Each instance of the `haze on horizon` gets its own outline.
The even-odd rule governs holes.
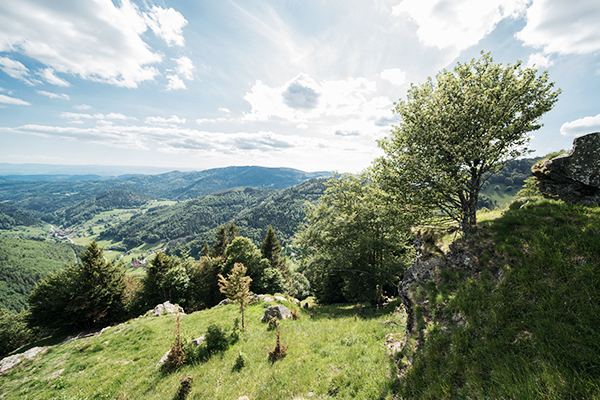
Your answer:
[[[27,164],[151,166],[160,168],[198,170],[235,165],[254,165],[297,168],[304,171],[333,170],[357,172],[367,167],[380,153],[376,141],[386,136],[394,123],[393,102],[404,97],[411,83],[419,84],[443,69],[479,56],[481,50],[490,51],[496,61],[513,64],[518,60],[549,72],[550,78],[563,92],[555,108],[543,118],[544,127],[534,133],[530,146],[539,155],[570,147],[574,136],[600,130],[600,30],[596,29],[600,13],[599,1],[522,0],[492,1],[465,0],[295,1],[214,1],[68,0],[50,3],[42,0],[4,0],[0,4],[0,163]]]

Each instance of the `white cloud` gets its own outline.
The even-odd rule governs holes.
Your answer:
[[[395,68],[391,69],[387,69],[383,71],[380,75],[382,79],[390,81],[392,84],[397,85],[401,85],[405,82],[406,78],[406,76],[405,72],[398,68]]]
[[[38,75],[45,79],[48,83],[59,86],[66,87],[70,86],[70,83],[63,79],[55,75],[53,70],[51,69],[53,68],[47,68],[37,73],[39,74]]]
[[[389,114],[389,110],[392,103],[387,97],[375,96],[376,90],[376,83],[363,78],[350,78],[346,80],[331,80],[318,83],[305,74],[301,74],[279,87],[270,87],[260,81],[256,82],[251,91],[244,96],[252,108],[251,112],[244,115],[245,120],[252,121],[265,121],[271,118],[276,117],[299,123],[314,119],[320,119],[324,117],[337,117],[360,116],[368,117]]]
[[[93,114],[83,113],[61,112],[60,115],[61,118],[70,119],[72,123],[81,123],[85,120],[95,120],[99,123],[108,123],[112,120],[123,120],[121,121],[130,120],[136,120],[136,118],[127,116],[123,114],[119,113],[111,113],[107,114],[97,113]]]
[[[76,75],[83,79],[133,88],[145,81],[152,80],[160,73],[154,65],[162,61],[163,55],[152,50],[142,37],[150,23],[155,33],[169,43],[183,44],[180,27],[185,19],[177,12],[172,9],[165,10],[154,6],[145,13],[129,0],[122,0],[115,5],[114,1],[102,0],[83,2],[79,0],[63,0],[59,2],[40,0],[3,0],[0,4],[0,52],[14,52],[22,54],[46,66],[39,73],[50,83],[64,86],[69,83],[58,77],[56,73]],[[31,84],[40,82],[29,78],[29,72],[13,62],[13,66],[3,65],[15,77]]]
[[[41,82],[38,80],[31,78],[29,69],[19,61],[16,61],[6,57],[0,57],[0,68],[8,75],[13,78],[20,80],[31,86]],[[0,44],[1,47],[1,41]]]
[[[600,114],[594,116],[589,116],[565,123],[561,126],[560,131],[561,134],[567,136],[577,136],[594,132],[600,132]]]
[[[529,56],[528,63],[527,61],[526,67],[545,68],[549,67],[553,65],[553,61],[546,55],[542,53],[534,53]]]
[[[186,118],[180,118],[176,115],[172,115],[171,118],[155,117],[148,117],[145,119],[146,123],[161,124],[182,124],[186,122]]]
[[[79,110],[89,110],[93,108],[93,107],[90,106],[85,104],[80,104],[82,105],[74,105],[73,108]]]
[[[529,0],[457,0],[453,1],[443,0],[405,0],[393,7],[392,16],[408,16],[418,25],[417,34],[420,41],[429,46],[435,46],[441,49],[453,48],[459,51],[473,46],[493,30],[502,19],[517,16],[524,12]]]
[[[302,123],[300,124],[298,124],[297,127],[298,129],[302,129],[305,130],[309,128],[310,127],[306,124]]]
[[[169,80],[169,84],[167,86],[167,90],[171,90],[186,89],[186,86],[182,79],[177,75],[169,74],[171,75],[167,75],[167,79]]]
[[[36,92],[41,95],[47,96],[48,97],[52,99],[59,99],[70,100],[70,97],[66,94],[59,94],[45,91],[37,90]]]
[[[600,31],[598,27],[598,19],[600,15],[600,2],[593,0],[568,1],[554,0],[534,0],[532,4],[527,11],[527,24],[521,32],[517,33],[517,38],[523,41],[526,45],[541,49],[547,54],[551,53],[566,54],[579,54],[592,53],[600,50]]]
[[[187,57],[183,56],[178,59],[173,59],[177,62],[177,66],[175,69],[176,72],[185,79],[189,80],[193,80],[193,72],[195,69],[192,60]]]
[[[225,113],[229,114],[232,112],[227,108],[221,107],[223,108],[219,108],[218,110]]]
[[[31,105],[30,103],[20,99],[11,97],[4,95],[0,94],[0,103],[4,104],[17,105]]]
[[[182,32],[182,28],[187,24],[187,20],[178,12],[172,8],[166,9],[152,5],[151,11],[145,14],[147,24],[157,36],[163,39],[170,46],[174,45],[183,46],[185,42]]]

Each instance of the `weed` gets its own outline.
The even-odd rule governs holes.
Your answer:
[[[269,318],[267,329],[268,331],[272,331],[278,329],[279,327],[279,322],[277,318],[278,317],[273,316]]]
[[[177,392],[174,398],[174,400],[183,400],[187,397],[191,390],[192,384],[194,380],[194,378],[189,376],[187,376],[180,379],[180,384]]]
[[[300,315],[296,309],[292,309],[291,312],[292,318],[293,320],[297,320],[300,319]]]
[[[273,363],[278,360],[286,356],[286,351],[288,347],[281,344],[280,337],[280,331],[276,332],[276,344],[274,349],[269,351],[268,354],[268,360],[269,360]]]
[[[166,370],[172,371],[177,369],[185,363],[187,359],[183,344],[181,338],[181,332],[180,317],[178,314],[176,322],[177,323],[175,339],[168,354],[167,359],[163,365],[163,368]]]

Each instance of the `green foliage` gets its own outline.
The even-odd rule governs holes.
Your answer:
[[[86,246],[86,251],[81,254],[81,265],[73,264],[41,281],[35,288],[29,298],[30,309],[29,322],[31,326],[55,330],[63,329],[70,330],[102,326],[119,320],[124,317],[124,310],[125,272],[121,265],[116,265],[115,261],[107,262],[102,251],[94,241]]]
[[[261,252],[252,242],[249,238],[243,237],[236,237],[233,241],[227,248],[225,252],[225,262],[223,268],[223,274],[229,274],[236,263],[242,263],[247,269],[248,276],[252,279],[250,290],[254,293],[267,293],[271,294],[279,292],[286,292],[287,288],[281,273],[278,269],[272,267],[267,259],[262,258]]]
[[[400,397],[417,399],[448,398],[548,398],[556,399],[597,398],[600,394],[600,334],[595,327],[600,326],[600,248],[597,244],[600,233],[600,209],[545,200],[531,200],[528,204],[508,211],[463,244],[482,261],[471,270],[447,269],[423,289],[431,303],[432,295],[439,301],[428,311],[436,313],[421,340],[420,348],[404,371]]]
[[[225,328],[218,324],[213,324],[208,326],[205,337],[205,345],[207,350],[209,354],[213,355],[219,352],[224,351],[228,349],[230,343],[228,333]]]
[[[32,212],[33,211],[22,210],[7,204],[0,203],[0,229],[10,229],[17,226],[39,226],[43,224],[43,222],[36,213]]]
[[[329,303],[356,299],[361,300],[378,301],[385,290],[393,290],[404,271],[410,259],[410,252],[407,244],[409,236],[407,219],[412,215],[403,213],[396,203],[390,201],[376,183],[372,181],[369,173],[365,172],[359,176],[344,175],[336,176],[327,182],[327,190],[317,206],[307,205],[307,213],[306,224],[298,234],[296,245],[302,248],[302,267],[319,302]]]
[[[191,259],[182,259],[176,256],[168,256],[162,252],[158,252],[151,261],[146,270],[146,275],[142,280],[142,296],[145,307],[153,307],[157,304],[163,303],[166,301],[183,306],[187,306],[191,288],[189,272],[191,271],[193,262]]]
[[[194,378],[190,376],[187,376],[180,379],[180,383],[177,394],[175,395],[174,400],[184,400],[189,394],[191,390],[194,379]]]
[[[237,353],[239,354],[235,360],[234,364],[232,368],[233,371],[239,371],[246,365],[246,361],[243,353],[241,351]]]
[[[220,291],[218,285],[218,275],[221,273],[223,265],[223,259],[204,256],[196,263],[192,267],[190,274],[190,278],[192,287],[190,300],[191,302],[191,309],[201,309],[213,307],[225,298]]]
[[[292,281],[293,291],[292,295],[299,300],[303,300],[310,296],[311,292],[310,283],[308,279],[302,273],[298,272],[294,272],[292,275]]]
[[[247,269],[242,263],[236,263],[231,272],[226,279],[219,273],[219,290],[227,296],[227,298],[239,305],[241,316],[242,330],[245,326],[244,315],[244,310],[250,303],[250,296],[252,293],[249,289],[252,280],[253,279],[246,275]]]
[[[5,309],[0,308],[0,360],[11,352],[32,341],[36,336],[36,332],[30,329],[27,325],[27,311],[23,311],[19,313],[12,313]]]
[[[228,226],[224,225],[218,228],[216,235],[216,241],[210,254],[213,258],[220,257],[224,255],[226,249],[237,236],[239,236],[239,231],[233,222]]]
[[[540,198],[542,197],[541,193],[537,187],[536,182],[536,178],[533,176],[525,180],[523,188],[516,194],[517,199],[518,198],[522,197],[531,199],[536,198]]]
[[[560,92],[552,90],[554,84],[548,81],[547,71],[536,77],[537,70],[529,68],[521,69],[521,62],[505,66],[495,63],[489,53],[469,63],[458,63],[452,72],[444,70],[420,86],[410,86],[406,101],[398,101],[394,112],[401,118],[390,137],[379,142],[386,155],[376,161],[377,176],[391,196],[401,203],[414,206],[415,210],[436,212],[440,209],[460,226],[467,235],[476,224],[476,214],[478,195],[484,184],[486,174],[497,170],[507,161],[526,153],[525,147],[529,140],[529,132],[539,129],[541,116],[552,108]]]
[[[0,308],[5,308],[15,313],[28,308],[28,298],[36,283],[45,278],[51,273],[59,271],[64,268],[65,264],[72,263],[77,260],[77,253],[82,247],[52,242],[42,242],[33,240],[13,238],[0,236]]]

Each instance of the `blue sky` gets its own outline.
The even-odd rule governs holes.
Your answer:
[[[402,0],[208,0],[204,1],[100,0],[1,0],[0,5],[0,162],[58,164],[137,165],[196,170],[233,165],[256,165],[316,170],[361,171],[382,153],[375,142],[389,134],[394,119],[393,102],[405,97],[411,83],[419,84],[443,69],[479,56],[480,50],[490,51],[497,62],[514,64],[517,60],[549,72],[550,78],[563,92],[554,109],[543,117],[544,127],[533,133],[530,147],[540,156],[559,149],[570,149],[574,136],[600,130],[600,3],[596,0]]]

